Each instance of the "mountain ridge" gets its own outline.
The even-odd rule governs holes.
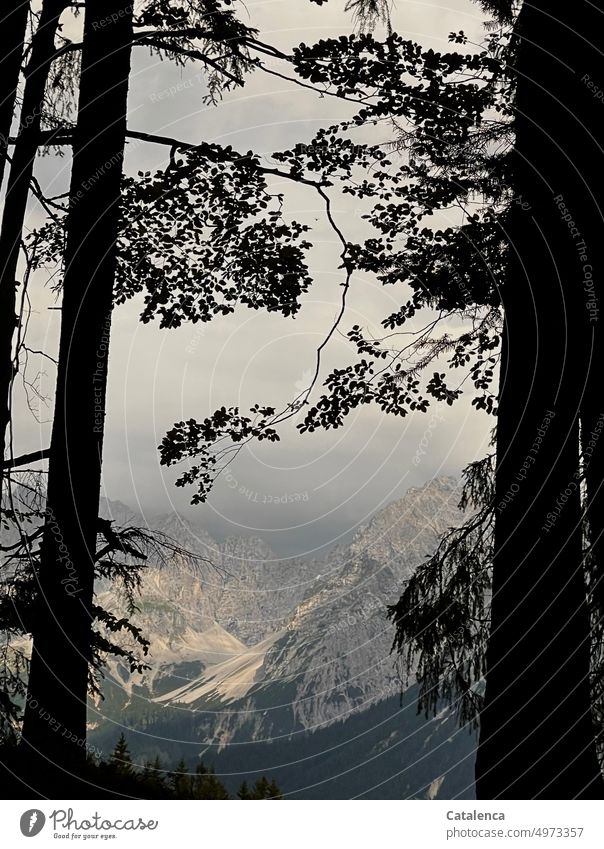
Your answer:
[[[141,676],[131,675],[118,662],[111,662],[105,688],[106,701],[91,710],[91,726],[99,742],[107,738],[108,728],[116,724],[153,747],[150,737],[177,738],[193,759],[209,747],[220,762],[228,762],[241,744],[293,746],[306,735],[339,735],[334,726],[352,726],[352,717],[372,717],[401,693],[401,683],[390,652],[394,630],[386,615],[386,605],[395,601],[415,567],[433,552],[442,534],[460,522],[458,481],[443,476],[411,489],[356,530],[349,544],[337,546],[321,560],[275,559],[266,541],[251,537],[215,541],[203,530],[172,514],[160,524],[159,531],[179,530],[178,543],[204,556],[211,551],[213,565],[190,569],[184,560],[159,569],[150,564],[144,575],[139,612],[134,620],[151,641],[150,671]],[[426,725],[426,745],[430,747],[430,735],[445,733],[437,721]],[[432,794],[439,795],[438,763],[433,763]],[[443,721],[453,728],[454,718],[447,712]],[[117,601],[108,594],[102,600],[110,606]]]

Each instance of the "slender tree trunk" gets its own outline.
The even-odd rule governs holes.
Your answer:
[[[21,68],[27,25],[28,13],[30,5],[29,0],[7,0],[1,13],[2,37],[2,53],[0,57],[0,189],[2,185],[8,149],[8,141],[13,118],[17,90]]]
[[[587,388],[581,406],[581,441],[586,485],[585,514],[587,519],[590,554],[589,566],[593,593],[600,615],[604,615],[604,402],[602,390],[602,377],[604,373],[604,248],[602,237],[604,229],[604,109],[595,108],[602,104],[595,96],[594,86],[601,76],[604,62],[604,12],[590,5],[585,11],[588,39],[583,45],[575,67],[582,83],[574,108],[577,118],[576,126],[575,149],[571,153],[578,163],[572,203],[586,246],[587,261],[583,265],[582,283],[584,303],[584,339],[588,364]]]
[[[30,56],[25,73],[25,84],[18,137],[14,150],[8,180],[0,233],[0,440],[1,458],[5,456],[6,434],[10,418],[10,393],[13,376],[13,338],[17,325],[16,304],[17,270],[25,216],[34,162],[38,147],[45,88],[50,66],[55,53],[55,37],[60,17],[67,4],[67,0],[44,0],[38,26],[32,40]],[[2,488],[2,466],[0,462],[0,493]]]
[[[100,490],[109,343],[119,217],[120,185],[124,150],[132,33],[132,6],[130,0],[87,0],[79,107],[71,185],[57,385],[49,467],[47,513],[40,571],[40,602],[35,631],[23,735],[28,750],[66,770],[79,771],[83,765],[86,730],[87,683],[91,653],[91,608],[93,596],[95,542]]]
[[[579,455],[579,411],[584,402],[587,376],[586,350],[583,341],[586,304],[582,282],[585,251],[576,209],[578,115],[573,114],[582,83],[579,71],[587,3],[525,3],[518,20],[517,92],[515,168],[516,188],[531,209],[514,208],[511,224],[509,272],[502,293],[505,314],[497,445],[495,545],[491,634],[487,659],[486,690],[476,771],[478,798],[602,798],[603,784],[596,756],[589,683],[590,628],[582,554]]]
[[[590,585],[595,611],[599,617],[604,617],[604,401],[602,397],[602,376],[604,372],[604,345],[603,332],[599,318],[597,326],[587,329],[585,338],[589,345],[590,366],[585,396],[581,408],[581,443],[584,466],[585,482],[585,514],[587,529],[587,540],[590,552],[588,561],[590,577]],[[597,281],[595,287],[597,293],[595,302],[600,304],[600,311],[604,303],[601,273],[604,273],[604,264],[600,263]]]

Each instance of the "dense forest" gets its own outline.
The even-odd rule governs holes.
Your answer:
[[[256,313],[292,341],[304,314],[311,314],[303,379],[293,386],[281,377],[279,356],[250,404],[247,370],[209,398],[183,393],[167,414],[171,426],[153,434],[166,489],[185,492],[195,511],[207,510],[219,486],[257,502],[236,478],[247,451],[277,463],[281,450],[325,437],[343,451],[350,421],[393,419],[403,442],[416,422],[423,439],[407,449],[407,464],[418,471],[440,428],[457,438],[444,413],[458,410],[489,435],[487,451],[465,463],[455,495],[459,522],[423,518],[437,539],[379,608],[402,686],[428,720],[448,706],[460,727],[478,735],[474,791],[478,799],[601,799],[604,793],[603,495],[604,413],[598,399],[604,341],[600,335],[602,156],[602,13],[595,5],[484,0],[473,7],[476,24],[467,33],[468,8],[437,50],[403,31],[404,1],[347,0],[295,0],[290,15],[313,20],[302,43],[267,37],[243,4],[232,0],[6,0],[0,37],[0,174],[3,208],[0,230],[0,432],[2,436],[0,607],[0,761],[5,797],[91,798],[91,784],[102,798],[281,799],[289,789],[267,769],[251,773],[233,794],[209,763],[133,758],[127,725],[113,733],[113,750],[96,751],[90,709],[111,700],[110,669],[152,675],[156,645],[139,621],[142,588],[151,566],[216,570],[215,555],[153,523],[118,521],[103,512],[106,468],[111,459],[109,399],[131,352],[115,346],[116,332],[133,341],[151,325],[166,343],[187,329],[191,356],[204,347],[206,324],[227,338],[234,315],[254,325]],[[245,151],[212,131],[223,105],[242,114],[257,136]],[[258,79],[283,86],[293,105],[288,114],[253,115]],[[178,95],[198,86],[201,120],[181,136]],[[159,74],[144,111],[133,105],[145,62]],[[333,632],[346,635],[347,606],[374,603],[343,590]],[[240,624],[229,631],[256,682],[259,674]],[[282,494],[297,522],[309,493]],[[292,143],[274,149],[272,125],[283,119]],[[162,691],[145,717],[145,729],[158,726]],[[221,713],[216,678],[203,709]],[[53,332],[34,330],[41,311],[52,311]],[[299,620],[305,599],[291,596]],[[324,275],[337,293],[328,301]],[[385,564],[370,553],[376,575]],[[260,348],[268,331],[253,331]],[[213,377],[207,350],[202,370]],[[168,382],[186,385],[175,369]],[[35,419],[42,405],[51,419]]]

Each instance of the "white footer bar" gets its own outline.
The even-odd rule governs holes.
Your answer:
[[[10,801],[0,802],[0,824],[3,844],[7,849],[23,845],[38,846],[75,844],[172,849],[239,847],[254,849],[319,849],[328,846],[364,849],[381,849],[385,847],[411,847],[415,849],[440,849],[444,847],[502,847],[534,849],[545,846],[561,849],[602,849],[604,843],[602,818],[604,806],[603,802],[559,802],[345,801],[281,801],[277,803],[198,801]]]

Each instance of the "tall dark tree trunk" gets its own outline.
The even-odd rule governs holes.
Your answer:
[[[65,770],[79,771],[83,765],[86,734],[87,683],[91,653],[91,607],[93,598],[94,558],[100,489],[109,343],[119,215],[119,204],[125,135],[132,34],[132,6],[130,0],[87,0],[78,120],[75,136],[68,228],[56,399],[50,451],[46,524],[40,570],[40,601],[35,631],[23,735],[28,755],[34,752]]]
[[[589,565],[593,597],[600,614],[604,616],[604,402],[602,390],[602,378],[604,374],[604,247],[602,236],[604,228],[604,106],[598,96],[604,61],[604,12],[590,6],[585,10],[587,39],[575,66],[582,85],[573,108],[577,117],[574,156],[577,166],[577,173],[572,204],[587,247],[587,260],[582,278],[584,309],[584,340],[588,365],[587,387],[581,406],[581,440],[586,486],[586,514],[590,552]]]
[[[8,149],[8,143],[14,112],[16,96],[20,73],[26,33],[28,15],[30,4],[29,0],[6,0],[2,13],[2,33],[0,63],[0,189],[3,181]]]
[[[582,281],[590,247],[582,242],[592,210],[578,210],[577,180],[581,180],[577,137],[582,131],[576,103],[585,101],[585,84],[581,82],[582,33],[589,39],[592,13],[584,0],[578,4],[537,2],[524,4],[518,20],[516,143],[514,158],[517,191],[530,206],[528,211],[515,206],[510,234],[511,258],[502,296],[505,314],[497,445],[495,545],[491,634],[488,652],[485,700],[476,770],[478,798],[601,798],[604,789],[596,755],[589,682],[590,628],[582,553],[579,460],[579,412],[586,396],[587,362],[584,335],[587,300]]]
[[[10,418],[10,391],[13,378],[13,339],[17,324],[16,306],[17,270],[27,204],[34,162],[38,147],[45,88],[51,63],[55,53],[55,37],[60,17],[67,5],[67,0],[44,0],[37,29],[33,37],[29,59],[25,72],[25,83],[17,143],[14,148],[8,180],[0,233],[0,444],[1,458],[5,456],[6,434]],[[2,463],[0,463],[0,492],[2,481]]]

